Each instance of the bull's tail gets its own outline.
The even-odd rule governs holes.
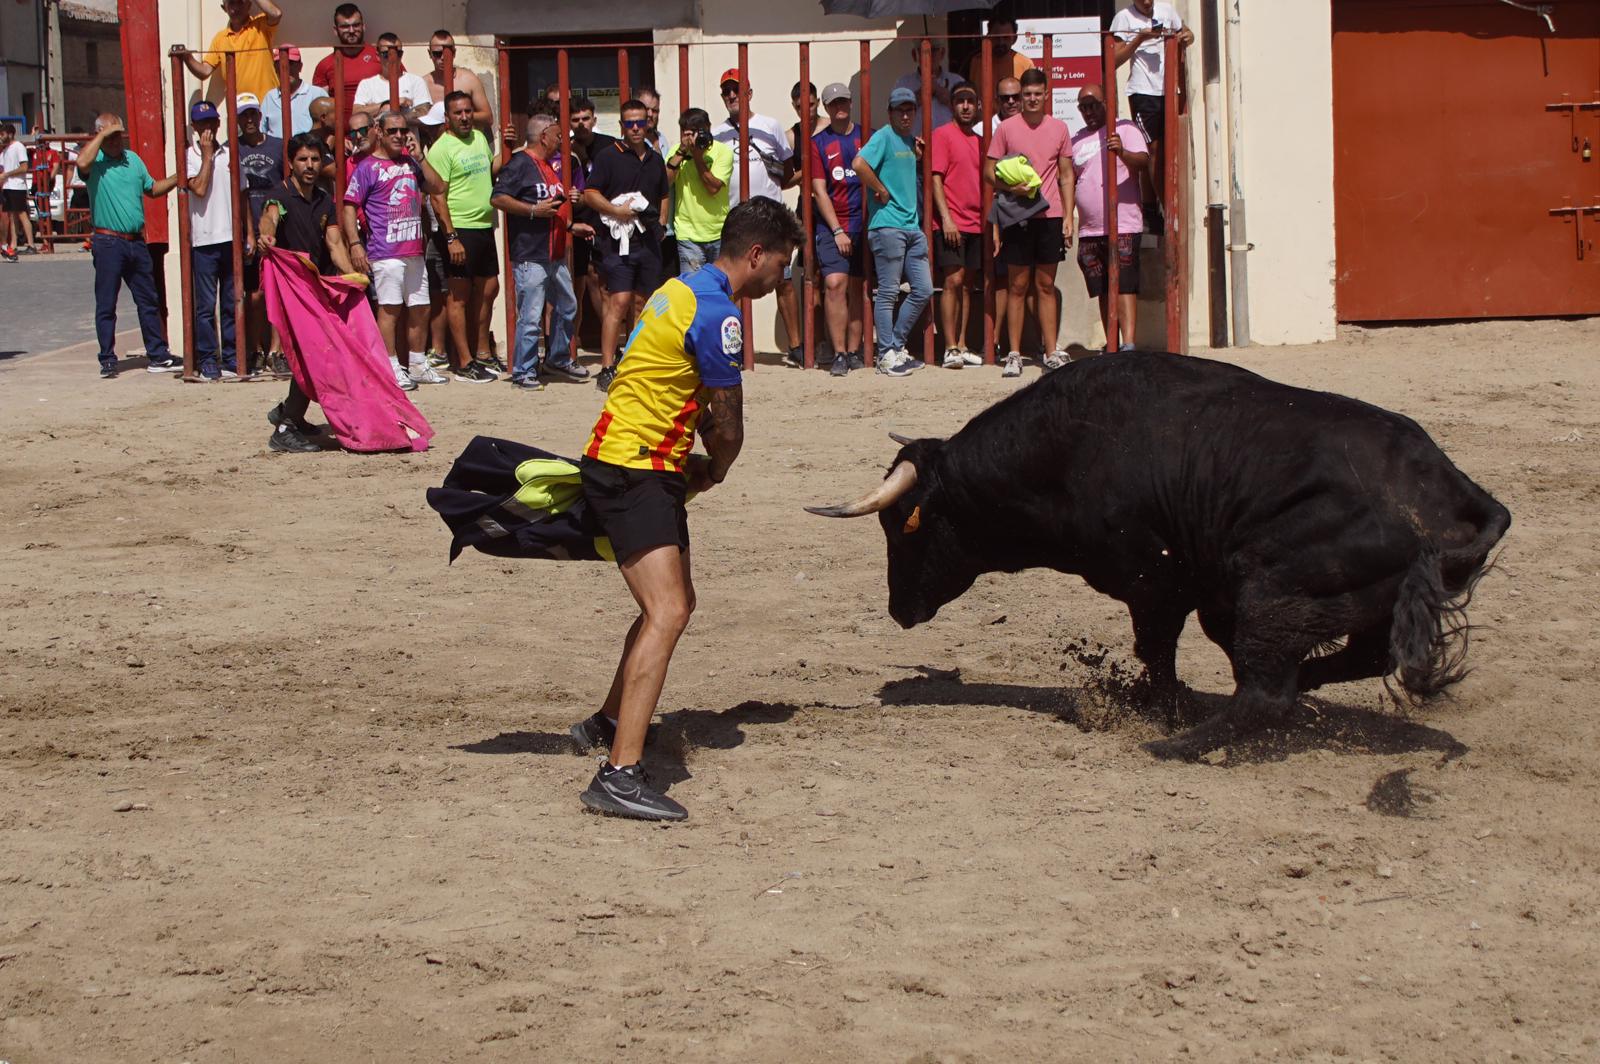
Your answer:
[[[1390,667],[1408,703],[1414,705],[1437,696],[1469,674],[1465,663],[1473,627],[1466,617],[1477,583],[1494,565],[1488,554],[1510,524],[1510,514],[1495,503],[1477,540],[1466,547],[1442,552],[1426,542],[1400,585],[1390,631]]]

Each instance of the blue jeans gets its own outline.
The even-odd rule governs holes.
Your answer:
[[[884,227],[868,231],[868,243],[874,257],[877,283],[873,304],[873,313],[876,348],[879,354],[906,348],[910,331],[929,301],[933,290],[927,243],[923,231]],[[909,282],[911,290],[896,314],[895,308],[902,276]]]
[[[130,240],[94,233],[91,244],[95,275],[96,333],[99,346],[99,359],[102,364],[116,364],[115,342],[118,295],[122,284],[126,283],[135,304],[147,356],[154,362],[163,363],[172,357],[164,336],[151,256],[147,245],[141,240]]]
[[[680,236],[677,241],[680,267],[679,278],[686,277],[697,271],[710,261],[714,261],[720,254],[721,240],[702,243],[692,241]]]
[[[541,336],[544,310],[548,298],[552,305],[552,328],[545,354],[550,361],[563,362],[570,358],[570,346],[577,307],[571,275],[565,262],[528,261],[514,263],[513,269],[518,315],[511,379],[518,380],[537,377],[539,364],[538,349]]]
[[[195,304],[194,318],[196,358],[202,376],[212,378],[218,375],[220,368],[233,368],[235,363],[235,320],[233,310],[233,246],[231,242],[192,247],[192,279]],[[221,301],[221,348],[222,366],[218,366],[218,308],[219,296]]]

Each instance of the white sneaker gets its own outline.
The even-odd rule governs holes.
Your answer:
[[[903,351],[895,350],[889,350],[882,353],[876,363],[876,372],[880,374],[895,377],[905,377],[914,372],[915,364]]]
[[[417,384],[449,384],[449,378],[440,373],[427,361],[411,364],[409,372],[410,379]]]
[[[983,357],[964,347],[960,349],[960,354],[964,365],[974,367],[983,365]]]
[[[914,371],[921,368],[924,364],[921,359],[911,355],[908,349],[900,348],[898,354],[902,362],[908,366],[910,371]]]
[[[960,349],[952,347],[947,349],[943,357],[942,366],[947,369],[961,369],[967,364]]]
[[[1064,367],[1071,361],[1070,356],[1059,348],[1050,352],[1043,357],[1043,366],[1046,371],[1053,371]]]
[[[395,366],[395,380],[397,385],[401,390],[409,392],[414,391],[418,388],[418,384],[403,370]]]
[[[1020,352],[1012,351],[1006,355],[1003,366],[1002,377],[1009,378],[1016,378],[1022,375],[1023,360]]]

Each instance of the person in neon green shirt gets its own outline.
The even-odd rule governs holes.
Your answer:
[[[430,197],[436,216],[447,288],[446,320],[453,347],[456,379],[476,383],[497,381],[497,372],[507,372],[507,367],[488,353],[491,314],[499,289],[499,260],[494,237],[493,180],[503,162],[484,134],[473,126],[475,107],[470,93],[455,91],[444,98],[447,129],[427,152],[427,161],[445,183],[445,192]],[[508,144],[515,146],[516,130],[508,126],[505,132]]]
[[[728,184],[731,180],[734,162],[733,150],[726,144],[711,139],[709,114],[701,108],[688,108],[680,118],[680,144],[665,162],[673,183],[673,229],[677,242],[681,277],[686,277],[719,256],[722,229],[730,208]]]

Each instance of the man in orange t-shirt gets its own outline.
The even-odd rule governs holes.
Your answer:
[[[988,23],[988,38],[992,43],[992,73],[995,83],[1007,78],[1020,79],[1023,73],[1035,67],[1035,63],[1028,57],[1014,50],[1018,29],[1016,20],[1012,18],[995,18]],[[981,86],[982,68],[982,52],[981,45],[979,51],[972,56],[967,71],[967,80],[973,84]]]
[[[223,0],[222,6],[228,17],[228,24],[214,36],[210,49],[202,57],[190,52],[184,52],[184,63],[194,76],[203,80],[210,78],[224,66],[224,53],[234,53],[236,81],[233,93],[250,93],[261,99],[278,86],[277,70],[271,50],[277,27],[282,17],[282,10],[271,0]],[[226,98],[226,89],[220,76],[208,89],[207,98],[215,101]],[[259,14],[251,15],[251,6],[259,6]]]

